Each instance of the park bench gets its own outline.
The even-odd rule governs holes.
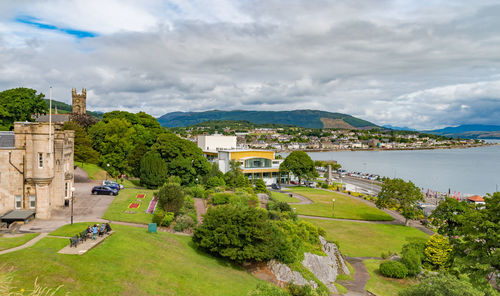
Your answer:
[[[84,231],[80,232],[79,237],[81,241],[86,241],[88,238],[88,233],[86,228]]]
[[[77,247],[78,244],[80,240],[76,234],[75,236],[71,237],[70,240],[70,247]]]

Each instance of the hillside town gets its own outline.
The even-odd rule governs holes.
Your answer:
[[[360,130],[330,129],[312,129],[297,127],[262,128],[258,127],[245,130],[230,127],[216,128],[212,126],[198,125],[177,130],[178,135],[194,142],[197,135],[204,134],[219,133],[223,135],[232,135],[237,137],[237,143],[239,147],[255,149],[267,149],[282,152],[301,150],[302,151],[324,151],[347,150],[401,150],[463,148],[487,145],[484,140],[451,138],[410,131],[399,131],[384,129]]]

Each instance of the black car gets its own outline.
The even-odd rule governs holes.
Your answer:
[[[279,183],[273,183],[271,186],[271,188],[277,190],[281,190],[281,187]]]
[[[95,195],[97,194],[106,195],[115,195],[115,197],[118,193],[118,190],[105,186],[95,186],[94,188],[93,186],[91,193]]]

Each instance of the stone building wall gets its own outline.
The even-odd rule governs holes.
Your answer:
[[[55,123],[51,125],[46,122],[29,123],[25,122],[16,122],[14,125],[15,147],[0,147],[0,169],[1,173],[0,188],[0,214],[16,208],[16,196],[21,196],[22,202],[21,209],[28,209],[33,208],[30,199],[35,201],[36,218],[49,219],[53,209],[64,206],[65,199],[69,198],[69,189],[73,184],[73,169],[74,131],[62,131],[62,125]],[[9,163],[9,154],[12,162],[14,166]]]

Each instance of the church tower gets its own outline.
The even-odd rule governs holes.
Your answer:
[[[86,113],[86,89],[82,88],[82,94],[77,94],[76,88],[72,88],[72,114],[75,115],[85,115]]]

